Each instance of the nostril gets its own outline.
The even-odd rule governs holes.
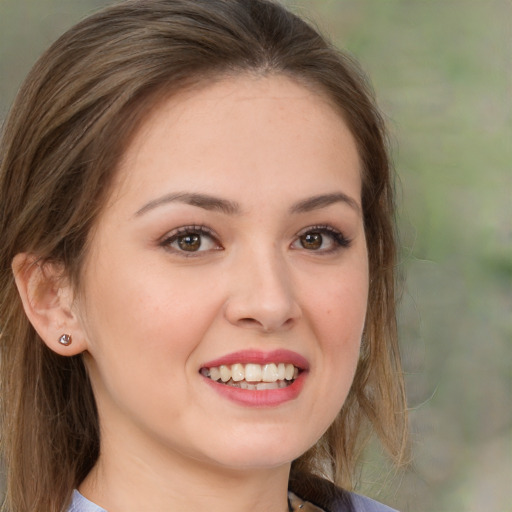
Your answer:
[[[292,318],[290,318],[286,320],[283,324],[284,327],[289,327],[294,323],[294,319]]]
[[[286,319],[283,323],[279,323],[279,325],[274,325],[269,321],[268,323],[249,317],[238,319],[237,323],[239,327],[250,328],[256,328],[265,332],[271,332],[277,329],[287,329],[291,327],[294,323],[294,319],[290,318]]]
[[[258,327],[262,327],[262,326],[261,322],[257,321],[256,319],[247,317],[248,318],[242,318],[238,320],[239,325],[246,327],[249,327],[253,326]]]
[[[261,297],[256,293],[252,294],[245,290],[242,292],[234,293],[226,302],[224,308],[224,315],[228,322],[240,328],[252,329],[267,333],[284,329],[286,330],[291,329],[301,315],[300,307],[291,297],[283,296],[278,300],[271,300],[266,296]]]

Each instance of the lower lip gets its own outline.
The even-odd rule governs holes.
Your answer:
[[[251,407],[272,407],[281,405],[292,400],[296,399],[302,390],[307,373],[305,370],[294,380],[293,383],[284,388],[268,390],[249,390],[233,387],[213,380],[206,377],[203,377],[210,386],[218,393],[224,397],[238,404]]]

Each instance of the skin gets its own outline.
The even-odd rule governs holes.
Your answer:
[[[344,121],[323,96],[283,76],[257,77],[239,76],[172,97],[150,113],[122,160],[112,196],[94,230],[83,274],[82,289],[67,313],[49,325],[44,337],[55,351],[83,351],[99,410],[101,429],[101,456],[80,489],[84,495],[110,512],[143,510],[286,511],[286,486],[291,462],[312,446],[331,424],[347,396],[357,363],[367,304],[368,280],[367,250],[361,210],[361,173],[356,144]],[[204,363],[247,348],[264,353],[281,348],[299,353],[309,364],[302,390],[296,398],[274,406],[248,406],[233,402],[213,389],[199,372]],[[208,230],[198,251],[183,251],[175,230],[187,226],[205,226]],[[191,204],[187,193],[212,196],[228,202],[236,211]],[[54,342],[65,329],[71,330],[74,342],[69,349]],[[336,244],[336,237],[317,226],[328,226],[348,239],[348,246]],[[320,248],[304,245],[306,233],[322,238]],[[336,199],[303,206],[312,197],[339,194]],[[70,293],[58,290],[64,305]]]

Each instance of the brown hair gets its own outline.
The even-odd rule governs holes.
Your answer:
[[[63,358],[46,347],[25,316],[10,266],[15,255],[22,252],[36,253],[40,262],[58,262],[79,290],[80,271],[90,231],[106,199],[119,158],[149,109],[162,97],[220,76],[243,73],[286,74],[322,91],[341,112],[356,140],[364,171],[362,199],[370,265],[369,304],[360,358],[353,386],[337,419],[314,448],[293,463],[293,472],[323,475],[346,487],[352,487],[355,464],[371,426],[398,463],[403,457],[406,434],[406,407],[396,333],[394,276],[395,252],[393,189],[384,126],[364,77],[352,59],[334,49],[315,29],[277,3],[266,0],[131,0],[97,13],[69,30],[36,62],[19,93],[7,120],[0,148],[0,296],[1,422],[2,448],[7,470],[7,493],[4,507],[11,511],[62,511],[72,492],[94,465],[99,451],[98,417],[92,392],[81,356]]]

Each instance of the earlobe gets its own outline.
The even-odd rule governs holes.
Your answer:
[[[50,349],[63,356],[71,356],[83,352],[87,347],[81,324],[77,315],[73,308],[73,295],[71,285],[64,275],[62,266],[54,263],[42,262],[34,255],[20,252],[12,261],[12,269],[25,312],[29,320],[41,338]]]

